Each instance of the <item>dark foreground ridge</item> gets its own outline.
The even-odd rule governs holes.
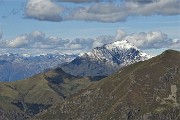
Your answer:
[[[93,77],[82,77],[74,76],[64,72],[61,68],[57,68],[47,71],[47,72],[36,75],[28,79],[14,82],[1,82],[0,85],[0,120],[23,120],[32,117],[42,111],[47,109],[52,106],[62,102],[74,93],[82,89],[99,80],[100,79],[104,78],[103,76]]]
[[[146,61],[136,63],[128,66],[121,69],[117,72],[110,76],[94,84],[92,84],[86,88],[74,94],[69,98],[55,107],[51,108],[47,111],[38,115],[34,119],[49,120],[53,119],[64,120],[179,120],[180,118],[180,56],[180,52],[172,50],[167,50],[160,55]]]

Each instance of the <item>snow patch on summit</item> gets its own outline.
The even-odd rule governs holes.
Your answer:
[[[73,75],[88,76],[107,76],[115,72],[121,68],[121,67],[129,65],[139,61],[143,61],[148,59],[151,57],[145,53],[141,52],[138,48],[132,45],[127,41],[125,40],[121,40],[123,41],[117,41],[110,44],[106,44],[100,47],[97,47],[95,48],[90,52],[82,54],[77,58],[68,64],[63,66],[62,67],[64,71]]]
[[[123,41],[117,41],[113,43],[104,45],[101,47],[97,47],[92,50],[92,52],[89,52],[81,55],[81,57],[86,58],[88,58],[92,60],[96,60],[105,62],[112,65],[118,65],[122,66],[131,64],[139,61],[143,61],[148,59],[152,57],[151,56],[147,54],[140,51],[140,49],[139,49],[125,40],[121,40]]]

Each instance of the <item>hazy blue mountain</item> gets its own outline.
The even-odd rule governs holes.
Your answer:
[[[29,55],[25,54],[22,55],[18,54],[7,53],[5,54],[0,55],[0,81],[12,81],[24,79],[44,71],[44,70],[56,67],[63,63],[72,61],[74,59],[78,56],[76,55],[58,54],[49,54],[34,56]]]

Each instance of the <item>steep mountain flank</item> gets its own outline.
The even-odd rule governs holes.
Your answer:
[[[14,82],[4,82],[0,83],[0,111],[1,117],[0,115],[0,120],[23,120],[33,116],[38,113],[52,106],[62,102],[63,101],[72,94],[86,87],[92,83],[92,81],[96,81],[104,77],[94,77],[96,78],[88,77],[81,77],[75,76],[65,73],[62,69],[58,68],[55,69],[51,70],[50,70],[44,73],[36,75],[28,79]]]
[[[98,82],[99,83],[92,84],[88,87],[74,94],[68,99],[64,102],[35,117],[35,118],[45,120],[55,119],[62,120],[119,120],[180,120],[180,57],[180,51],[167,50],[160,55],[146,61],[136,63],[123,68],[114,74]]]
[[[65,64],[61,66],[63,70],[69,73],[74,75],[85,76],[107,76],[115,72],[120,68],[124,66],[126,66],[139,61],[143,61],[148,59],[151,57],[145,53],[143,53],[136,47],[127,42],[128,41],[122,40],[124,41],[117,41],[113,43],[104,45],[101,47],[97,47],[92,50],[92,52],[86,53],[78,57],[71,62],[67,64]]]

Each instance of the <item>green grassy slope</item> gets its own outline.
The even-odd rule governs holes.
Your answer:
[[[126,120],[146,120],[144,119],[153,120],[180,120],[180,106],[179,108],[180,100],[180,52],[171,50],[167,50],[160,55],[149,60],[143,62],[139,62],[128,66],[123,68],[116,73],[100,81],[95,84],[92,84],[86,88],[74,94],[68,99],[64,102],[57,105],[57,106],[50,109],[48,111],[37,116],[33,119],[39,118],[37,119],[48,120],[54,119],[63,120],[80,120]]]
[[[63,71],[60,68],[56,68],[58,69],[51,70],[45,73],[39,74],[25,80],[7,83],[7,82],[0,83],[0,112],[1,114],[0,119],[8,119],[12,120],[15,119],[25,119],[31,117],[36,114],[49,107],[58,103],[60,103],[70,95],[87,86],[91,84],[91,81],[95,80],[94,79],[89,77],[79,77],[68,74]]]

